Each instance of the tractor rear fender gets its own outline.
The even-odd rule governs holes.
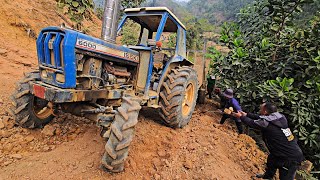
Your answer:
[[[157,92],[159,95],[161,87],[166,77],[171,70],[172,69],[178,66],[189,66],[193,67],[194,64],[183,57],[178,55],[174,55],[166,65],[161,76],[157,89]]]

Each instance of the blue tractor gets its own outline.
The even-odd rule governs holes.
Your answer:
[[[17,124],[26,128],[40,128],[51,121],[58,112],[65,112],[84,117],[97,122],[97,124],[101,129],[101,136],[106,140],[105,151],[102,160],[102,164],[105,169],[112,172],[119,172],[124,170],[124,162],[128,155],[129,146],[134,136],[135,126],[138,121],[138,116],[141,106],[145,106],[159,109],[159,113],[165,123],[171,128],[181,128],[189,123],[196,104],[199,86],[196,72],[193,68],[194,63],[186,58],[186,28],[171,11],[163,7],[132,8],[124,10],[124,16],[118,27],[117,18],[119,6],[119,0],[107,0],[105,6],[102,39],[92,37],[71,29],[60,27],[48,27],[42,30],[37,39],[37,48],[39,67],[37,71],[28,73],[18,84],[16,91],[11,97],[14,106],[10,110]],[[115,44],[117,35],[121,36],[124,26],[128,23],[139,29],[137,38],[134,44],[120,45]],[[166,33],[174,33],[175,48],[168,48],[162,47]],[[136,31],[133,27],[132,31]]]

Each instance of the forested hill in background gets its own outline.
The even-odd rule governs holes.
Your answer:
[[[241,0],[243,1],[235,0],[190,0],[189,2],[185,2],[174,0],[148,0],[141,5],[146,6],[165,6],[172,10],[179,18],[184,17],[188,17],[193,16],[199,19],[207,19],[211,24],[216,25],[220,25],[226,21],[235,20],[237,14],[241,8],[255,0]]]
[[[193,17],[201,19],[207,19],[211,24],[215,25],[219,25],[226,21],[235,20],[236,14],[243,7],[254,0],[241,0],[243,1],[235,0],[190,0],[189,2],[185,2],[176,0],[147,0],[140,6],[163,6],[167,7],[176,15],[181,19],[188,17]],[[102,6],[104,0],[94,0],[96,7]]]
[[[180,19],[184,19],[184,18],[192,16],[192,15],[188,10],[186,7],[187,4],[185,2],[181,2],[173,0],[146,0],[145,2],[140,5],[145,7],[152,6],[150,7],[156,6],[163,7],[167,7]]]
[[[248,4],[254,1],[255,0],[202,0],[190,0],[187,5],[187,9],[198,18],[204,18],[208,19],[209,22],[216,25],[219,25],[226,21],[231,21],[236,19],[236,15],[240,10],[242,8]]]

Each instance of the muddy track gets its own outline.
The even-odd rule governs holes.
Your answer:
[[[69,115],[63,115],[57,118],[42,130],[26,130],[16,127],[3,131],[11,132],[10,136],[1,139],[2,145],[0,149],[5,155],[0,157],[1,166],[0,179],[71,179],[109,179],[131,179],[135,178],[156,179],[250,179],[252,175],[262,169],[265,156],[256,146],[254,141],[249,137],[245,135],[238,136],[235,132],[235,127],[230,124],[219,126],[214,109],[207,105],[197,108],[190,123],[186,128],[176,130],[163,126],[159,118],[154,118],[156,112],[152,109],[142,109],[136,129],[136,134],[131,146],[128,160],[125,164],[125,169],[124,173],[113,174],[105,173],[100,166],[101,157],[104,152],[104,143],[98,132],[98,128],[90,121]],[[199,109],[207,109],[205,113],[198,110]],[[7,149],[10,145],[11,150]]]

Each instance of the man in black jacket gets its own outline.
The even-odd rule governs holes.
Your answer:
[[[270,153],[267,160],[266,172],[262,175],[258,174],[256,177],[266,179],[272,179],[275,174],[277,169],[279,169],[279,174],[280,180],[294,180],[295,175],[296,171],[300,164],[304,159],[303,154],[298,144],[296,139],[289,128],[287,120],[284,115],[280,114],[277,110],[276,106],[270,103],[263,103],[260,108],[260,115],[256,115],[251,113],[239,112],[233,115],[240,118],[242,122],[253,128],[262,130],[262,137]]]

